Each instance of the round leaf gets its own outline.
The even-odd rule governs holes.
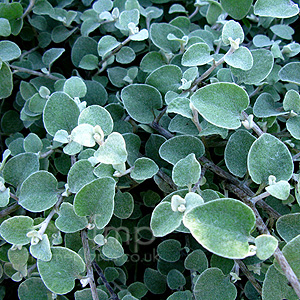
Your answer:
[[[38,171],[33,173],[25,180],[21,186],[20,190],[19,199],[19,204],[27,210],[33,212],[41,212],[48,209],[54,205],[58,201],[57,197],[58,193],[57,186],[58,184],[56,178],[50,173],[46,171]]]
[[[144,276],[144,283],[151,293],[156,294],[161,294],[165,292],[166,288],[166,281],[165,277],[156,270],[149,268],[148,267],[145,271]]]
[[[290,186],[288,182],[282,180],[278,182],[267,187],[266,186],[266,191],[272,195],[274,197],[281,200],[285,200],[289,197],[290,193]]]
[[[30,252],[33,257],[40,260],[45,261],[50,261],[52,257],[51,249],[50,248],[50,243],[47,234],[43,234],[42,239],[36,244],[30,246]]]
[[[235,0],[221,0],[221,4],[223,9],[234,19],[239,20],[243,19],[247,14],[252,4],[252,0],[241,0],[238,2]]]
[[[8,65],[4,62],[2,62],[2,64],[0,66],[0,99],[3,99],[9,97],[11,94],[13,89],[13,85],[12,74],[11,70]]]
[[[213,58],[210,54],[210,47],[205,43],[197,43],[192,45],[187,49],[182,57],[182,65],[185,66],[199,66],[204,65],[212,61],[214,59]]]
[[[75,214],[74,209],[72,204],[66,202],[61,204],[59,212],[59,216],[55,221],[55,226],[61,231],[65,233],[73,233],[83,229],[88,225],[88,222],[86,217],[80,217]]]
[[[300,96],[298,92],[294,90],[288,90],[284,97],[283,103],[283,107],[286,112],[287,111],[292,110],[297,113],[300,113]]]
[[[278,245],[278,242],[276,238],[270,235],[263,234],[255,238],[255,244],[257,248],[256,253],[256,254],[259,259],[264,261],[265,260],[272,256],[276,249]]]
[[[239,44],[243,42],[244,38],[244,33],[242,28],[240,24],[239,23],[234,21],[235,20],[231,20],[227,22],[226,22],[223,28],[222,33],[222,40],[225,45],[230,45],[230,38],[234,41],[238,39],[239,39]]]
[[[114,200],[115,204],[114,209],[114,215],[121,219],[125,219],[129,218],[133,211],[134,207],[134,200],[131,194],[127,192],[123,193],[119,192],[117,193],[116,194]]]
[[[183,220],[184,225],[190,230],[192,235],[202,246],[211,252],[223,257],[235,259],[241,259],[251,255],[248,239],[250,237],[250,233],[255,225],[255,216],[252,210],[246,205],[239,201],[228,198],[222,198],[208,202],[194,208],[185,214]]]
[[[19,187],[26,178],[33,173],[39,170],[39,162],[38,157],[36,154],[32,153],[21,153],[8,160],[3,170],[3,175],[4,179],[6,182],[11,184],[16,187]]]
[[[253,58],[251,53],[249,49],[245,47],[241,46],[236,51],[229,55],[225,55],[225,62],[232,67],[237,68],[244,70],[250,70],[253,66]]]
[[[194,153],[197,159],[203,156],[205,151],[204,146],[200,139],[193,136],[183,135],[185,136],[177,136],[170,139],[164,142],[159,149],[159,155],[165,160],[170,163],[174,165],[180,160],[184,158],[189,154]]]
[[[113,128],[113,121],[111,116],[109,112],[104,108],[99,105],[91,105],[83,110],[80,114],[78,120],[78,124],[89,124],[93,126],[99,125],[103,131],[104,135],[108,135],[112,132]]]
[[[114,132],[110,134],[106,140],[98,149],[94,154],[94,157],[100,162],[107,164],[121,164],[127,161],[127,154],[125,141],[123,137],[120,133],[116,132]]]
[[[145,158],[139,158],[135,161],[133,170],[130,174],[131,178],[135,180],[145,180],[152,177],[157,173],[159,169],[156,163],[152,160],[148,158],[144,157]]]
[[[299,7],[293,1],[287,0],[257,0],[254,6],[254,12],[255,14],[263,17],[284,18],[289,18],[298,14],[299,12]]]
[[[290,214],[284,215],[279,218],[276,223],[276,229],[280,236],[282,238],[287,242],[291,241],[294,238],[299,235],[300,235],[300,213],[293,213],[295,214]]]
[[[174,65],[165,65],[167,66],[162,66],[155,70],[151,73],[148,76],[145,83],[153,86],[159,90],[162,94],[166,94],[168,91],[172,91],[177,92],[181,84],[182,72],[180,68],[178,66]]]
[[[180,258],[181,243],[178,241],[173,239],[169,239],[160,243],[157,248],[157,252],[160,258],[168,262],[175,262],[179,260]]]
[[[14,216],[2,222],[2,223],[0,227],[0,233],[1,235],[8,243],[16,245],[25,245],[29,243],[30,242],[30,238],[25,235],[29,232],[33,230],[33,221],[34,220],[29,217],[25,216]]]
[[[155,117],[154,113],[155,109],[160,109],[163,104],[161,95],[156,88],[146,84],[132,84],[122,89],[121,96],[125,108],[131,117],[138,122],[146,124],[152,122]]]
[[[279,76],[280,80],[289,82],[294,83],[298,85],[300,85],[300,62],[292,62],[285,65],[284,66],[279,72]]]
[[[200,274],[194,286],[194,290],[193,290],[196,300],[209,299],[221,299],[232,300],[236,299],[237,293],[236,286],[228,280],[227,276],[224,275],[220,269],[216,268],[209,268]]]
[[[233,83],[214,83],[201,88],[194,93],[191,98],[191,102],[198,112],[202,115],[204,119],[213,124],[220,127],[230,129],[235,129],[241,126],[240,118],[241,112],[247,108],[249,104],[249,98],[247,94],[244,89],[237,85]]]
[[[253,65],[251,69],[246,71],[246,70],[239,69],[235,68],[231,68],[233,75],[237,77],[239,81],[244,83],[247,84],[258,84],[268,76],[272,70],[274,62],[274,58],[272,52],[268,50],[264,49],[253,49],[255,50],[251,50],[251,52],[253,59]]]
[[[108,224],[112,216],[114,208],[115,182],[113,178],[104,177],[95,180],[87,184],[80,189],[76,195],[74,201],[74,207],[75,213],[79,216],[90,216],[97,215],[99,220],[95,220],[97,226],[100,225],[100,218],[102,223],[101,228]]]
[[[179,271],[175,269],[174,269],[170,271],[167,276],[167,283],[170,289],[175,290],[182,288],[186,283],[186,280],[183,274]]]
[[[190,253],[189,253],[184,262],[184,265],[187,270],[197,271],[197,272],[201,273],[208,268],[208,262],[207,258],[205,254],[201,249],[197,249]]]
[[[177,211],[175,213],[171,208],[171,203],[167,202],[164,202],[157,205],[152,214],[150,225],[151,228],[153,232],[153,235],[157,237],[161,237],[166,235],[172,232],[177,229],[180,225],[183,217],[183,214]]]
[[[226,165],[230,172],[236,176],[242,177],[246,174],[247,170],[247,156],[252,143],[257,139],[246,130],[238,130],[230,136],[225,148],[224,157]]]
[[[112,259],[116,259],[124,255],[124,251],[122,246],[118,240],[116,238],[112,237],[108,237],[107,240],[107,242],[103,245],[102,250],[102,252],[107,258]]]
[[[18,45],[11,41],[7,40],[2,40],[4,41],[0,41],[0,60],[4,61],[10,61],[16,59],[21,55],[21,51]]]
[[[300,115],[293,117],[287,120],[286,125],[287,129],[294,138],[299,140],[300,138]]]
[[[174,182],[177,186],[190,186],[198,181],[200,177],[201,171],[201,167],[198,161],[197,161],[194,153],[192,153],[180,160],[174,165],[172,173],[172,178]]]
[[[74,281],[78,277],[80,273],[84,272],[85,268],[85,264],[81,257],[75,252],[67,248],[63,247],[51,247],[52,254],[52,258],[49,262],[38,260],[37,265],[41,278],[48,289],[54,293],[59,294],[65,294],[69,292],[73,289],[75,285]]]
[[[54,136],[58,130],[65,130],[70,133],[77,125],[77,121],[80,113],[79,109],[76,103],[66,93],[60,92],[56,92],[51,95],[46,103],[43,113],[43,120],[45,128],[50,135]]]
[[[71,98],[77,97],[81,98],[85,96],[87,91],[87,88],[83,80],[79,77],[77,77],[73,76],[67,80],[66,81],[63,88],[63,91],[68,94]]]
[[[247,160],[248,170],[252,180],[258,184],[263,183],[267,183],[270,175],[275,176],[278,181],[283,180],[288,181],[291,177],[293,173],[293,163],[291,155],[288,149],[285,144],[275,137],[269,134],[263,134],[253,143],[249,151]]]

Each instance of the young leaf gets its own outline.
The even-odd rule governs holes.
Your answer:
[[[79,274],[85,271],[85,264],[81,257],[75,252],[67,248],[63,247],[51,247],[52,254],[52,258],[50,261],[46,261],[38,260],[37,265],[41,278],[48,289],[54,293],[59,294],[65,294],[69,292],[74,288],[75,284],[75,279],[78,278]]]
[[[122,89],[121,96],[125,108],[131,117],[138,122],[146,124],[152,122],[155,117],[154,111],[161,108],[163,103],[161,95],[156,88],[146,84],[132,84]]]
[[[289,197],[290,193],[290,186],[288,182],[283,180],[280,181],[275,183],[267,187],[266,186],[266,191],[272,195],[274,197],[281,200],[285,200]]]
[[[201,171],[201,167],[199,163],[196,158],[194,153],[192,153],[180,160],[174,165],[172,173],[172,178],[174,182],[177,186],[190,186],[198,181],[200,177]]]
[[[262,234],[255,238],[255,246],[257,247],[256,254],[259,259],[265,261],[263,260],[267,260],[270,256],[272,256],[276,249],[278,245],[278,242],[276,238],[270,235]]]
[[[270,134],[263,134],[253,143],[249,151],[247,160],[248,170],[252,180],[258,184],[264,183],[266,184],[270,175],[275,176],[278,181],[283,180],[287,181],[292,177],[294,167],[291,155],[286,145],[278,139]]]
[[[110,134],[106,140],[98,149],[94,154],[94,157],[100,162],[107,164],[113,164],[115,165],[124,163],[127,159],[127,154],[125,141],[123,137],[120,133],[116,132],[114,132]]]
[[[232,67],[244,70],[246,71],[251,69],[253,66],[253,58],[251,53],[249,49],[245,47],[241,46],[236,51],[229,55],[225,55],[225,62]]]
[[[241,126],[240,118],[241,112],[247,108],[249,104],[249,98],[245,90],[239,86],[233,83],[214,83],[201,88],[194,93],[191,98],[191,102],[198,112],[202,115],[204,119],[213,124],[220,127],[230,129],[235,129]]]
[[[46,171],[38,171],[33,173],[25,180],[21,186],[20,190],[19,199],[19,204],[27,210],[33,212],[41,212],[50,208],[57,202],[57,198],[58,192],[57,187],[58,183],[54,175]]]
[[[81,98],[85,96],[87,91],[87,88],[83,80],[79,77],[72,76],[72,77],[67,80],[66,81],[63,88],[63,92],[64,92],[67,94],[72,98],[77,97]]]
[[[289,111],[292,110],[297,113],[300,113],[300,96],[298,92],[294,90],[290,90],[286,92],[286,93],[283,100],[283,107],[285,111]]]
[[[195,239],[205,248],[211,252],[223,257],[234,259],[241,259],[252,255],[248,241],[251,232],[255,225],[255,216],[252,210],[246,205],[239,201],[228,198],[224,198],[211,201],[196,207],[189,211],[184,216],[183,221],[184,225],[188,228]]]

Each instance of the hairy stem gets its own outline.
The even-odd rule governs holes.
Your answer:
[[[188,18],[191,19],[197,14],[199,10],[199,6],[197,6],[193,12]]]
[[[21,207],[17,202],[12,205],[0,211],[0,219],[14,212],[20,208]]]
[[[45,74],[41,72],[40,72],[25,68],[16,66],[14,65],[10,65],[10,68],[14,70],[16,71],[14,72],[21,72],[33,75],[40,77],[43,77],[51,79],[56,81],[62,79],[62,78],[49,74]]]
[[[104,284],[108,291],[110,295],[112,300],[120,300],[118,296],[116,294],[111,286],[106,279],[103,272],[98,264],[94,261],[92,263],[93,268],[94,268]]]
[[[262,295],[262,288],[260,284],[258,283],[253,275],[248,269],[246,266],[241,260],[237,259],[235,261],[238,265],[240,269],[241,269],[243,273],[248,279],[252,284],[253,286],[260,295]]]
[[[29,4],[22,16],[21,18],[24,19],[32,10],[34,6],[35,2],[35,0],[30,0]]]
[[[87,229],[83,229],[82,231],[81,229],[81,237],[84,251],[84,255],[86,264],[87,272],[87,276],[89,279],[89,283],[91,290],[93,300],[99,300],[96,288],[95,280],[94,277],[92,264],[90,250],[88,242],[87,231]]]
[[[264,133],[258,125],[253,121],[253,124],[251,128],[258,136],[261,136],[263,133],[264,135]],[[243,116],[245,120],[247,120],[249,116],[248,115],[244,110],[242,113],[242,117]]]

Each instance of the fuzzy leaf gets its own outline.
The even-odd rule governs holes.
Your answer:
[[[157,173],[159,169],[156,163],[152,160],[148,158],[144,157],[145,158],[139,158],[135,161],[133,170],[130,174],[131,178],[135,180],[145,180],[152,177]]]
[[[299,8],[297,4],[290,0],[257,0],[254,6],[254,13],[258,15],[263,17],[284,18],[289,18],[294,16],[298,14],[299,12]]]
[[[65,130],[70,133],[72,129],[76,127],[78,118],[80,112],[78,107],[71,97],[65,93],[61,92],[54,92],[49,98],[44,108],[43,115],[43,120],[45,128],[50,135],[54,136],[58,130]]]
[[[50,261],[52,257],[52,253],[50,247],[50,243],[47,234],[43,234],[42,239],[36,244],[30,246],[30,252],[33,257],[42,261]]]
[[[245,47],[241,46],[233,53],[229,55],[225,55],[225,62],[232,67],[244,70],[249,70],[252,68],[253,64],[253,58],[251,53],[249,49]]]
[[[87,88],[84,82],[80,77],[73,76],[67,80],[66,81],[64,84],[63,91],[64,92],[70,96],[71,98],[77,97],[81,98],[85,96],[87,91]]]
[[[266,184],[270,175],[275,176],[278,181],[283,180],[288,181],[291,177],[293,173],[293,163],[291,155],[286,145],[278,139],[270,134],[263,134],[253,143],[249,151],[247,160],[248,170],[252,180],[257,184],[264,183]]]
[[[15,43],[11,41],[7,40],[2,40],[4,41],[0,41],[0,60],[7,62],[16,59],[21,55],[21,51],[18,45]]]
[[[300,235],[300,213],[293,213],[295,214],[290,214],[284,215],[279,218],[276,223],[276,229],[278,232],[281,238],[288,242],[290,241],[297,236]]]
[[[58,211],[59,216],[55,221],[55,226],[61,231],[65,233],[73,233],[83,229],[88,225],[88,222],[86,217],[80,217],[75,214],[74,209],[72,204],[66,202],[61,204],[59,212]]]
[[[291,62],[287,64],[283,66],[284,67],[280,70],[278,75],[279,75],[280,80],[289,82],[294,83],[298,85],[300,85],[300,62]]]
[[[199,113],[209,122],[217,126],[224,128],[231,129],[235,129],[241,126],[240,117],[241,112],[247,108],[249,104],[249,98],[247,94],[244,89],[237,85],[232,83],[214,83],[201,88],[194,93],[191,98],[191,102]]]
[[[112,259],[116,259],[124,255],[124,251],[122,246],[118,240],[116,238],[112,237],[108,237],[107,239],[107,243],[104,244],[102,248],[102,252],[107,258]]]
[[[290,193],[290,184],[286,181],[282,180],[276,183],[266,187],[266,191],[272,195],[274,197],[281,200],[285,200],[289,197]]]
[[[240,24],[239,23],[234,21],[235,20],[231,20],[227,22],[226,22],[222,30],[222,40],[225,45],[230,45],[230,38],[234,41],[238,39],[239,39],[239,44],[243,42],[244,38],[244,33],[242,28]]]
[[[187,49],[182,57],[182,65],[185,66],[199,66],[204,65],[212,61],[214,59],[213,58],[210,54],[210,47],[205,43],[197,43],[192,45]]]
[[[13,88],[13,82],[11,69],[9,67],[5,62],[2,62],[0,65],[0,99],[3,99],[8,97],[11,95]]]
[[[252,210],[246,205],[239,201],[229,198],[223,198],[208,202],[194,208],[185,214],[183,220],[184,225],[188,228],[195,239],[205,248],[211,252],[223,257],[234,259],[241,259],[251,255],[248,239],[250,237],[250,233],[255,225],[255,216]]]
[[[146,124],[152,122],[155,117],[154,111],[161,108],[163,103],[161,95],[156,88],[146,84],[132,84],[122,89],[121,96],[125,108],[131,117],[138,122]]]
[[[278,242],[276,238],[270,235],[262,234],[255,238],[255,244],[257,248],[256,253],[257,257],[261,260],[266,260],[273,255],[278,245]]]
[[[237,2],[234,0],[221,0],[221,4],[223,9],[234,19],[239,20],[243,19],[247,14],[250,9],[252,2],[252,0],[239,0],[239,2]]]
[[[96,216],[95,222],[98,228],[102,228],[107,225],[111,218],[113,214],[114,206],[115,184],[114,179],[107,177],[103,177],[95,180],[83,186],[78,192],[75,197],[74,202],[74,207],[75,213],[79,216]]]
[[[170,139],[164,142],[159,149],[159,155],[165,160],[170,163],[174,165],[181,159],[185,158],[188,154],[194,153],[197,158],[203,156],[205,151],[204,146],[200,139],[192,136],[185,135],[183,136],[177,136]]]
[[[27,210],[33,212],[41,212],[48,209],[54,205],[57,201],[58,190],[57,189],[58,182],[57,181],[53,174],[46,171],[39,171],[34,173],[33,173],[25,180],[21,186],[20,190],[19,199],[19,204]]]
[[[59,294],[65,294],[69,292],[73,289],[75,285],[74,281],[79,275],[81,273],[85,271],[85,264],[81,257],[75,252],[67,248],[63,247],[51,247],[52,254],[52,258],[49,262],[38,260],[37,265],[41,278],[48,289],[54,293]]]

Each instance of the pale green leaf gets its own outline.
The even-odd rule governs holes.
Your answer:
[[[63,48],[52,48],[43,53],[42,60],[45,65],[48,66],[52,65],[65,51],[65,49]]]
[[[229,55],[225,55],[225,62],[232,67],[244,70],[249,70],[252,68],[253,64],[253,58],[251,53],[249,49],[245,47],[241,46],[236,51]]]
[[[129,192],[121,193],[123,192],[119,192],[115,194],[114,203],[115,204],[114,209],[114,215],[121,219],[128,219],[133,212],[134,208],[134,200],[132,196]]]
[[[234,21],[235,20],[231,20],[227,22],[226,22],[222,30],[222,40],[225,45],[230,45],[230,39],[232,39],[234,41],[238,39],[239,39],[238,44],[242,43],[244,39],[244,33],[242,28],[240,24],[239,23]]]
[[[64,82],[63,92],[64,92],[67,94],[72,98],[77,97],[81,98],[85,96],[87,92],[87,88],[84,82],[80,77],[73,76]]]
[[[239,128],[241,124],[240,120],[241,112],[247,108],[249,104],[249,98],[245,90],[239,86],[233,83],[216,83],[205,86],[199,89],[193,94],[191,98],[191,102],[198,112],[202,115],[204,119],[213,124],[220,127],[230,129],[234,129]]]
[[[239,0],[238,2],[235,0],[221,0],[221,4],[223,9],[234,19],[239,20],[243,19],[247,14],[250,9],[253,0]]]
[[[283,239],[287,242],[291,241],[294,238],[299,235],[300,235],[300,213],[293,213],[295,214],[290,214],[284,215],[279,218],[276,223],[276,229],[282,239]]]
[[[36,244],[32,244],[30,247],[30,252],[33,257],[42,261],[50,261],[52,257],[51,249],[50,248],[50,243],[47,234],[43,234],[42,239]]]
[[[252,180],[257,184],[264,183],[266,184],[270,175],[275,176],[278,181],[283,180],[287,181],[292,177],[294,167],[291,155],[286,145],[278,139],[270,134],[265,133],[256,140],[252,145],[249,151],[247,162],[248,170]]]
[[[278,75],[279,75],[280,80],[289,82],[294,83],[298,85],[300,85],[300,62],[291,62],[287,64],[280,70]]]
[[[212,61],[214,59],[213,58],[210,54],[210,47],[205,43],[197,43],[192,45],[184,52],[184,53],[182,57],[182,62],[181,62],[183,66],[199,66],[204,65]]]
[[[286,92],[286,93],[283,100],[283,107],[285,111],[289,111],[292,110],[297,113],[300,113],[300,96],[298,92],[294,90],[290,90]]]
[[[252,210],[248,206],[237,200],[226,198],[210,201],[194,208],[185,214],[183,220],[184,225],[188,228],[195,239],[205,248],[211,252],[223,257],[235,259],[241,259],[246,257],[252,255],[248,240],[251,232],[255,225],[255,216]]]
[[[40,212],[50,208],[57,202],[57,198],[58,192],[57,187],[58,183],[55,177],[50,173],[46,171],[38,171],[31,174],[22,184],[20,189],[19,200],[19,204],[27,210],[34,212]]]
[[[79,274],[85,271],[85,264],[81,257],[75,252],[67,248],[63,247],[51,247],[52,254],[52,258],[49,262],[38,260],[37,265],[41,278],[48,289],[54,293],[59,294],[65,294],[69,292],[74,289],[75,283],[75,279],[78,278]]]
[[[112,237],[108,237],[107,240],[107,241],[102,247],[102,252],[107,258],[112,259],[116,259],[124,255],[124,251],[122,246],[118,240],[116,238]]]
[[[11,33],[11,27],[9,21],[5,18],[0,18],[0,36],[8,37]]]
[[[289,18],[294,16],[298,14],[299,12],[299,8],[297,4],[290,0],[257,0],[254,6],[254,13],[258,15],[263,17],[284,18]]]
[[[281,180],[267,187],[266,186],[266,191],[272,195],[274,197],[281,200],[285,200],[289,197],[290,193],[290,185],[287,181]]]
[[[13,81],[12,74],[11,70],[7,64],[8,63],[2,62],[0,65],[0,99],[3,99],[8,97],[11,95],[13,88]]]
[[[266,260],[273,255],[278,245],[278,240],[274,237],[270,235],[264,234],[262,234],[255,238],[255,246],[257,247],[256,252],[257,257],[261,260]]]
[[[149,158],[143,157],[144,158],[139,158],[135,161],[134,165],[134,169],[131,171],[130,175],[132,179],[137,180],[145,180],[152,177],[158,172],[159,168],[155,162]]]
[[[0,60],[6,62],[17,59],[21,54],[21,51],[18,45],[15,43],[11,41],[7,40],[2,40],[4,41],[0,41]]]

